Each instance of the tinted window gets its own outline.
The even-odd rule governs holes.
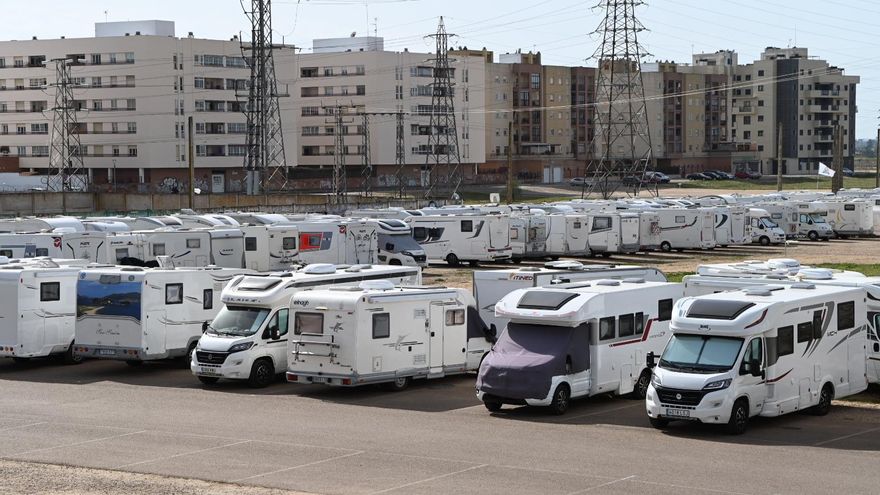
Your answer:
[[[213,289],[203,289],[203,309],[208,310],[213,308]]]
[[[635,314],[635,335],[639,335],[643,334],[644,330],[645,322],[644,314],[640,312]]]
[[[4,256],[8,258],[12,258],[13,256],[13,254],[12,250],[8,249],[2,249],[4,250],[0,250],[0,256]]]
[[[846,211],[854,211],[855,209],[855,205],[849,204],[848,205],[844,205],[845,212]]]
[[[812,322],[806,322],[797,324],[797,342],[802,343],[810,341],[812,338]]]
[[[245,251],[256,251],[257,249],[257,241],[256,237],[245,237]]]
[[[606,340],[615,338],[615,317],[608,317],[606,318],[601,318],[599,321],[599,336],[600,340]]]
[[[152,245],[153,255],[156,256],[161,256],[166,254],[165,248],[165,244],[164,243],[160,243],[158,244],[154,244]]]
[[[196,249],[200,248],[200,239],[196,238],[197,239],[188,239],[186,240],[186,244],[187,248],[192,249]]]
[[[128,248],[116,248],[115,251],[115,257],[117,262],[122,260],[124,258],[128,257]]]
[[[37,248],[36,251],[36,256],[38,257],[49,256],[48,248]]]
[[[685,223],[685,216],[675,216],[675,223]]]
[[[277,321],[279,336],[283,336],[288,333],[289,325],[289,309],[280,309],[277,314]]]
[[[595,217],[594,219],[593,226],[592,230],[595,231],[607,229],[611,228],[611,217]]]
[[[421,242],[428,240],[428,233],[426,227],[414,227],[412,235],[416,241]]]
[[[60,301],[60,282],[46,282],[40,284],[40,301]]]
[[[461,232],[472,232],[473,230],[473,221],[471,220],[462,220],[461,223]]]
[[[285,250],[295,250],[296,248],[296,238],[294,237],[283,237],[282,240],[282,249]]]
[[[813,319],[812,323],[813,331],[813,338],[818,340],[821,336],[822,328],[823,327],[822,322],[823,322],[822,315],[822,311],[813,311]]]
[[[321,313],[310,313],[296,312],[294,324],[295,335],[323,335],[323,319],[324,315]]]
[[[838,309],[837,320],[838,330],[844,330],[852,328],[855,326],[855,312],[854,301],[838,304]]]
[[[183,283],[175,283],[173,284],[166,284],[165,289],[165,304],[182,304],[183,300]]]
[[[372,316],[372,331],[373,339],[390,338],[390,317],[389,313],[374,313]]]
[[[782,356],[793,354],[794,350],[794,326],[787,326],[777,329],[777,355],[781,357]]]
[[[672,315],[673,303],[672,299],[665,299],[658,302],[658,321],[666,321],[670,320]]]
[[[734,320],[746,310],[754,306],[754,303],[741,301],[712,299],[697,299],[692,303],[688,309],[687,316],[693,318],[697,318],[723,320]]]
[[[634,317],[633,313],[619,316],[619,331],[618,335],[621,337],[630,336],[634,335],[635,331],[635,326]]]
[[[547,291],[535,290],[533,291],[528,291],[522,296],[517,305],[518,308],[525,309],[557,310],[561,308],[564,304],[577,297],[578,293],[558,291]]]

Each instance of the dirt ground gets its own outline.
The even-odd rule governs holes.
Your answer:
[[[688,272],[694,271],[699,264],[738,261],[749,259],[794,258],[806,265],[825,263],[848,263],[869,264],[880,263],[880,238],[867,239],[842,239],[825,242],[813,242],[807,241],[789,242],[787,246],[766,246],[752,245],[723,248],[717,248],[713,250],[664,253],[640,253],[632,255],[616,255],[609,258],[571,258],[586,264],[632,264],[657,267],[665,273]],[[439,262],[430,266],[423,274],[425,283],[455,287],[472,288],[472,267],[450,268]],[[478,269],[507,268],[517,266],[512,264],[483,264]],[[520,266],[540,266],[544,261],[525,261]]]

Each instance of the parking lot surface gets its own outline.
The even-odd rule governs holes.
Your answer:
[[[203,388],[180,363],[147,364],[136,369],[117,362],[91,362],[69,367],[51,360],[26,363],[0,362],[0,459],[59,464],[317,493],[350,494],[398,493],[405,494],[455,493],[562,494],[595,493],[876,493],[880,475],[880,410],[838,406],[826,417],[797,414],[771,419],[756,419],[745,436],[731,437],[710,426],[679,424],[662,433],[649,426],[640,400],[598,397],[576,402],[566,416],[549,416],[543,410],[511,407],[490,415],[474,397],[473,375],[415,383],[409,390],[395,393],[372,387],[345,389],[279,383],[257,391],[229,381]],[[217,492],[205,485],[203,493]]]

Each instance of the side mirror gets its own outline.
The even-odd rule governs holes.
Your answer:
[[[209,327],[209,323],[206,321],[205,320],[202,324],[202,333],[206,333]]]
[[[489,328],[485,330],[487,341],[494,343],[497,341],[497,328],[495,324],[491,324]]]
[[[279,340],[280,338],[280,332],[278,328],[274,327],[269,330],[269,336],[271,340]]]
[[[760,368],[760,362],[756,359],[754,359],[749,362],[749,370],[751,375],[755,377],[760,377],[763,375],[763,371]]]
[[[652,351],[646,354],[646,361],[647,367],[652,369],[657,366],[656,365],[656,357],[655,353]]]

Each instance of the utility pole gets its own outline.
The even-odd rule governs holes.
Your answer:
[[[452,199],[456,194],[461,182],[460,165],[460,157],[454,105],[454,69],[450,67],[450,60],[448,54],[448,42],[450,35],[446,31],[442,16],[436,33],[427,37],[435,38],[436,48],[433,71],[432,96],[428,145],[429,149],[426,158],[426,167],[428,175],[428,182],[424,198],[433,198],[441,196]]]
[[[344,117],[351,105],[337,104],[333,106],[321,106],[325,113],[332,112],[334,119],[325,119],[325,122],[334,124],[334,163],[332,183],[333,204],[340,207],[346,204],[347,200],[347,173],[345,161],[346,148],[344,136],[345,136],[346,124],[353,122],[350,120],[345,120]]]
[[[193,117],[189,115],[188,119],[187,140],[188,165],[189,171],[189,199],[188,204],[190,209],[194,209],[195,180],[194,167],[194,142]]]
[[[832,187],[832,192],[836,194],[843,187],[843,138],[842,129],[839,123],[835,126],[834,135],[834,157],[833,166],[835,174],[831,181]]]
[[[405,197],[406,187],[405,166],[406,156],[404,136],[404,115],[403,111],[399,111],[395,114],[396,120],[396,163],[395,178],[398,191],[398,196],[401,200]]]
[[[514,201],[514,181],[515,177],[513,167],[513,122],[511,119],[508,123],[508,135],[507,158],[508,175],[507,180],[507,203],[510,204]]]
[[[369,114],[365,112],[363,113],[362,145],[361,153],[362,159],[362,169],[361,173],[362,177],[361,194],[362,198],[369,198],[373,197],[372,184],[373,169],[370,152],[369,123]]]
[[[76,114],[78,109],[73,94],[74,83],[71,76],[71,65],[81,63],[81,60],[72,58],[57,58],[52,60],[55,64],[56,79],[52,86],[56,89],[50,145],[49,163],[46,180],[47,190],[56,192],[77,191],[86,191],[89,184],[88,174],[83,163],[81,142],[79,136],[80,131]],[[62,194],[62,203],[67,199]]]
[[[875,187],[880,189],[880,127],[878,127],[877,134],[877,139],[875,143]]]
[[[783,166],[783,125],[781,122],[778,124],[777,137],[777,169],[776,173],[777,177],[777,192],[782,191],[783,187],[783,174],[782,170]]]

